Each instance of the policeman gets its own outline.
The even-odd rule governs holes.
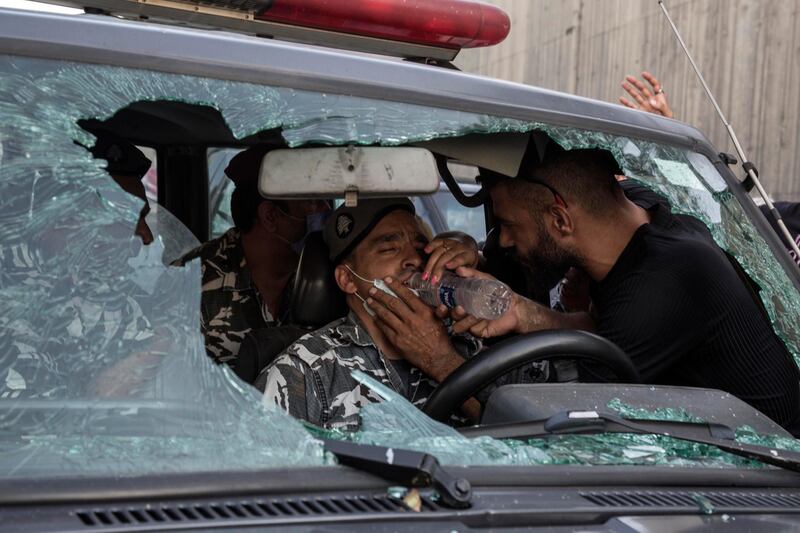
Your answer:
[[[156,268],[143,263],[132,269],[131,258],[124,253],[129,249],[148,252],[153,246],[154,235],[146,221],[149,207],[141,180],[151,163],[132,143],[107,135],[99,137],[91,151],[94,156],[106,160],[109,174],[123,190],[144,202],[134,227],[129,222],[105,221],[88,231],[76,221],[85,213],[58,213],[58,219],[35,241],[31,238],[2,247],[0,259],[4,288],[16,288],[22,296],[24,312],[18,307],[0,319],[0,398],[58,398],[70,396],[120,396],[139,395],[158,369],[169,344],[179,338],[179,334],[168,330],[172,321],[168,314],[174,307],[160,304],[159,292],[154,289],[165,269],[160,254],[151,255]],[[156,308],[161,311],[157,325],[150,320]],[[35,303],[43,299],[49,304],[46,311]],[[145,270],[149,273],[143,278],[135,275]],[[115,187],[103,192],[114,195]],[[75,272],[72,267],[79,264],[81,268]],[[87,236],[91,243],[87,253]]]
[[[452,337],[432,308],[424,303],[402,284],[416,271],[436,276],[443,264],[477,264],[477,249],[458,240],[438,239],[429,244],[410,201],[406,199],[362,200],[356,208],[340,206],[327,222],[324,234],[335,269],[336,282],[345,295],[350,314],[300,339],[265,369],[262,379],[266,382],[264,402],[276,404],[294,416],[320,426],[353,429],[360,426],[359,411],[365,404],[382,400],[351,376],[351,370],[358,369],[400,394],[420,408],[440,382],[480,349],[480,343],[470,336]],[[531,381],[538,379],[538,369],[526,368],[506,380]],[[481,406],[474,398],[463,405],[464,414],[476,420]],[[464,424],[464,416],[454,416],[450,423]],[[432,251],[430,261],[424,262],[425,249]]]
[[[225,363],[234,368],[243,340],[251,331],[272,326],[280,321],[285,290],[294,273],[305,236],[311,231],[320,229],[330,208],[325,201],[274,201],[263,198],[258,191],[257,184],[262,159],[271,147],[261,145],[248,148],[233,158],[224,173],[236,184],[231,200],[231,210],[235,226],[219,237],[209,241],[182,257],[176,264],[180,265],[199,257],[202,271],[202,299],[201,328],[204,335],[208,354],[216,363]]]

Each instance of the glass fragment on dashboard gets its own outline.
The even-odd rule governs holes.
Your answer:
[[[310,429],[314,434],[322,438],[336,438],[365,444],[414,450],[431,453],[443,464],[470,466],[486,465],[505,466],[566,465],[648,465],[762,468],[763,464],[721,451],[715,447],[658,435],[623,434],[569,435],[527,439],[496,439],[486,436],[467,438],[451,427],[428,417],[406,399],[363,373],[358,373],[358,381],[372,389],[385,400],[381,403],[369,404],[361,408],[361,429],[356,432],[334,430]],[[652,420],[701,421],[695,416],[678,406],[667,407],[650,410],[628,406],[619,401],[612,401],[608,407],[629,416]],[[750,427],[743,427],[736,430],[736,439],[747,443],[800,451],[800,442],[790,438],[758,434]]]

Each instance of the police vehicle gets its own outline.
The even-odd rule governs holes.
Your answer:
[[[256,144],[271,144],[301,167],[313,149],[318,167],[304,179],[263,178],[263,191],[275,198],[335,198],[352,203],[373,196],[416,195],[422,204],[443,193],[452,212],[479,220],[460,229],[480,233],[494,224],[480,181],[463,187],[456,168],[515,175],[525,153],[554,143],[566,149],[600,147],[611,150],[627,177],[667,197],[674,210],[700,219],[750,283],[777,333],[796,358],[800,355],[800,279],[795,266],[735,173],[703,133],[689,125],[598,101],[460,72],[450,64],[461,48],[496,44],[507,35],[510,20],[500,9],[469,0],[206,0],[64,0],[85,12],[74,16],[3,9],[0,16],[0,376],[5,381],[0,403],[0,531],[109,531],[264,529],[460,530],[527,527],[627,531],[711,528],[790,530],[800,525],[800,444],[770,419],[723,391],[638,384],[630,360],[614,346],[573,333],[524,336],[488,349],[467,375],[442,384],[434,404],[420,411],[396,395],[363,411],[364,427],[357,435],[324,434],[262,404],[259,392],[207,357],[199,330],[200,266],[171,267],[168,262],[225,228],[225,199],[220,157]],[[458,431],[439,422],[479,386],[513,365],[562,356],[564,351],[609,365],[621,383],[517,385],[499,388],[487,402],[478,426]],[[146,247],[134,233],[143,201],[124,191],[88,149],[102,135],[113,135],[141,147],[156,165],[147,187],[152,202],[146,218],[154,239]],[[323,326],[336,306],[299,301],[307,329]],[[305,249],[295,283],[326,283],[312,277],[321,255]],[[137,388],[106,395],[109,376],[139,376]]]

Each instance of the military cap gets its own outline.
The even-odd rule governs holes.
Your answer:
[[[385,216],[394,211],[400,209],[415,214],[414,204],[407,198],[384,198],[380,199],[359,199],[357,207],[348,207],[344,204],[337,208],[328,219],[325,226],[323,236],[329,251],[329,256],[332,261],[337,262],[353,250]]]

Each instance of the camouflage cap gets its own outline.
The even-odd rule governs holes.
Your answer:
[[[343,204],[335,210],[326,222],[323,235],[329,251],[329,256],[332,261],[337,262],[355,248],[383,218],[391,212],[400,209],[415,214],[414,204],[408,198],[386,198],[384,199],[369,199],[359,200],[357,207],[347,207]]]

